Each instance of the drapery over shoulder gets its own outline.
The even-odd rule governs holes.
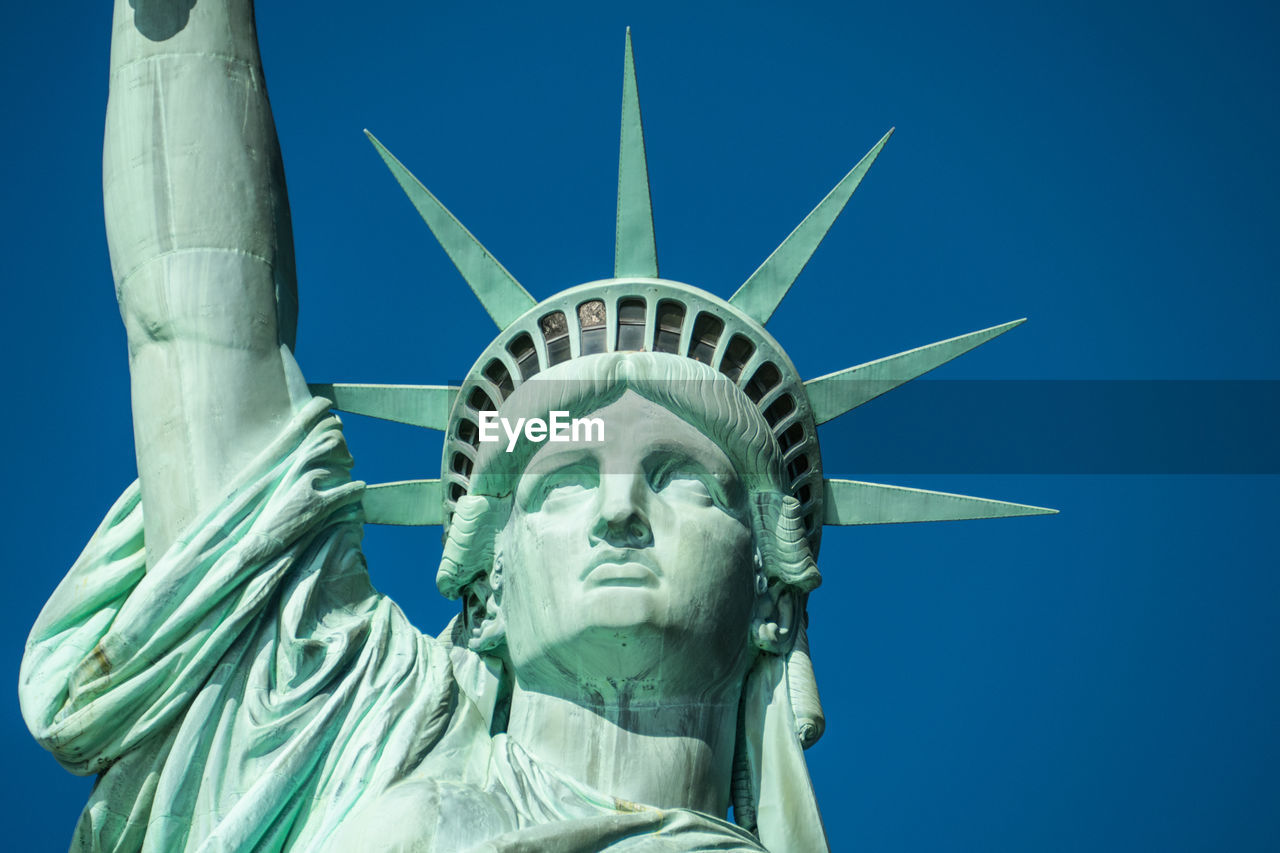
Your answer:
[[[78,824],[73,850],[301,850],[323,840],[362,799],[381,792],[419,762],[447,725],[457,697],[446,645],[418,633],[394,604],[371,588],[360,546],[362,484],[350,481],[350,461],[337,419],[326,414],[327,400],[310,402],[229,489],[226,501],[193,526],[147,571],[140,495],[136,482],[119,499],[41,613],[29,637],[19,679],[24,718],[38,740],[74,773],[102,775]]]

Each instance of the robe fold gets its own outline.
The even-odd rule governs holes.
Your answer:
[[[537,764],[503,735],[489,736],[497,683],[490,665],[449,638],[424,636],[371,584],[361,548],[363,483],[355,482],[339,422],[320,398],[307,404],[232,485],[224,502],[195,523],[148,569],[140,492],[136,482],[117,501],[42,611],[29,637],[20,674],[20,705],[31,732],[69,771],[100,776],[75,830],[73,851],[220,851],[429,850],[501,853],[542,850],[761,851],[753,836],[728,822],[698,812],[627,807]],[[392,827],[378,815],[396,814],[397,803],[425,823]],[[358,849],[343,839],[362,826]]]

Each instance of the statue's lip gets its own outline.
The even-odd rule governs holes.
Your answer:
[[[658,586],[659,576],[652,566],[646,561],[624,558],[616,560],[605,558],[594,565],[586,574],[584,580],[589,587],[605,586],[648,587]]]
[[[646,548],[622,548],[607,546],[600,546],[594,550],[594,554],[581,574],[579,579],[585,579],[596,569],[607,564],[620,565],[633,563],[646,568],[656,576],[660,577],[662,573]]]

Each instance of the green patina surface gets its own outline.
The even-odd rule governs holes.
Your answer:
[[[729,299],[660,277],[631,33],[625,43],[614,278],[575,286],[540,302],[371,134],[375,148],[500,330],[459,387],[306,383],[292,355],[296,294],[283,172],[262,80],[250,0],[209,0],[167,17],[117,0],[104,163],[109,243],[130,349],[140,479],[122,495],[39,617],[25,652],[19,697],[31,731],[72,772],[101,775],[75,833],[76,850],[554,850],[707,849],[804,853],[828,849],[802,752],[825,728],[805,634],[805,600],[820,582],[816,559],[823,526],[985,518],[1052,512],[1035,506],[823,477],[817,427],[1013,328],[1009,322],[805,381],[765,326],[881,151],[887,133]],[[363,522],[445,526],[439,590],[462,603],[460,615],[436,638],[420,633],[371,583],[360,546]],[[441,478],[368,486],[350,479],[351,458],[331,407],[445,432]],[[476,434],[481,411],[528,418],[559,411],[600,417],[603,442],[484,444]]]

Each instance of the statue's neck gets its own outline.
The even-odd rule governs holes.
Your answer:
[[[629,702],[589,706],[541,693],[525,692],[518,685],[512,694],[507,734],[539,761],[595,789],[619,799],[662,808],[687,808],[722,817],[728,810],[740,688],[730,691],[731,695],[682,701],[671,696],[652,704]]]

